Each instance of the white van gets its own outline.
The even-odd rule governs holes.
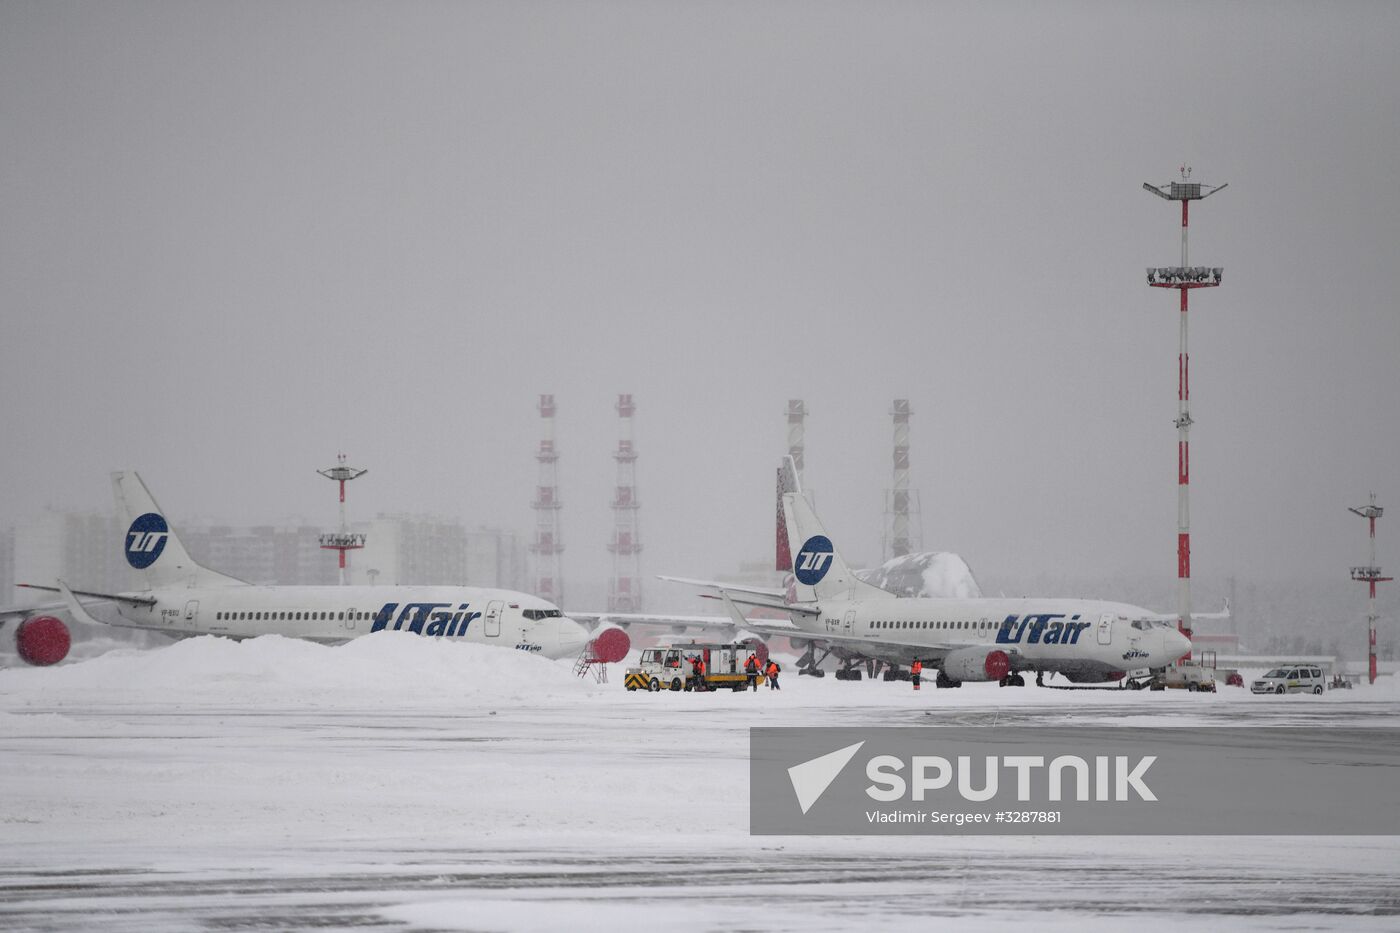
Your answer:
[[[1324,692],[1325,682],[1322,668],[1309,665],[1297,665],[1278,668],[1271,670],[1251,684],[1251,693],[1259,694],[1309,693],[1319,695]]]

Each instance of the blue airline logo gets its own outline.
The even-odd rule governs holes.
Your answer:
[[[451,603],[434,603],[424,602],[406,603],[400,610],[398,603],[391,602],[385,604],[375,615],[371,632],[385,630],[408,631],[416,634],[439,637],[464,637],[471,622],[481,617],[481,612],[469,612],[469,603],[462,603],[453,611]]]
[[[830,540],[821,534],[810,538],[805,542],[794,561],[794,574],[799,582],[808,586],[813,586],[822,580],[830,568],[835,550]]]
[[[1048,614],[1008,615],[998,630],[995,641],[999,644],[1077,644],[1081,634],[1092,623],[1079,621],[1081,616],[1075,615],[1067,619],[1064,614]]]
[[[145,513],[134,520],[127,533],[124,551],[127,561],[133,568],[144,569],[152,565],[163,551],[169,536],[169,529],[164,517],[156,513]]]

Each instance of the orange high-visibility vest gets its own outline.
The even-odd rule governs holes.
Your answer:
[[[911,674],[921,674],[922,668],[923,666],[921,660],[917,660],[913,662],[911,669]]]

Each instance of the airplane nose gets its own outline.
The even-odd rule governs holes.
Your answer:
[[[1164,632],[1164,646],[1171,662],[1173,662],[1187,654],[1191,649],[1191,641],[1177,629]]]
[[[590,639],[589,633],[580,623],[568,618],[563,618],[559,620],[556,633],[557,657],[573,657],[578,655]]]

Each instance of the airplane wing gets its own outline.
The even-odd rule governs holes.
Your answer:
[[[69,589],[60,581],[58,586],[53,587],[22,583],[15,586],[61,594],[66,590],[76,595],[103,601],[111,601],[140,606],[154,606],[157,601],[153,597],[103,593]],[[67,608],[67,603],[60,603],[53,604],[48,608]]]
[[[702,598],[720,599],[726,596],[736,604],[777,610],[786,613],[794,613],[811,616],[819,615],[819,610],[814,606],[788,602],[786,592],[779,589],[752,587],[713,581],[704,581],[666,576],[657,576],[661,580],[695,586],[715,591],[700,594]]]
[[[1192,620],[1223,620],[1232,618],[1230,602],[1226,597],[1222,611],[1211,613],[1192,613]],[[1177,613],[1154,613],[1142,617],[1147,620],[1173,622],[1180,618]]]
[[[0,625],[15,619],[23,619],[40,613],[71,609],[66,601],[52,602],[19,606],[0,607]],[[80,595],[101,602],[117,601],[135,605],[154,605],[156,601],[152,598],[100,593],[88,591],[70,591]],[[59,587],[52,587],[22,583],[15,586],[54,593],[61,594]]]
[[[687,585],[728,591],[732,593],[743,593],[755,596],[762,596],[781,600],[785,595],[783,589],[754,587],[715,581],[706,581],[662,575],[658,575],[657,579],[669,582],[675,582]]]
[[[589,612],[565,611],[566,616],[591,628],[596,628],[609,623],[628,629],[634,627],[655,628],[680,634],[692,629],[732,631],[733,626],[728,618],[716,616],[696,615],[673,615],[609,612],[605,611]]]
[[[705,598],[722,600],[727,612],[726,616],[567,611],[566,616],[593,628],[610,623],[629,629],[635,626],[663,629],[678,634],[693,630],[713,631],[732,638],[739,630],[754,631],[754,624],[746,620],[735,604],[755,605],[782,611],[816,615],[816,608],[790,606],[764,597],[777,592],[743,587],[737,595],[730,592],[727,585],[696,581],[678,581],[676,577],[663,579],[716,588],[717,594],[700,594]],[[801,630],[787,624],[787,629],[800,634]]]

